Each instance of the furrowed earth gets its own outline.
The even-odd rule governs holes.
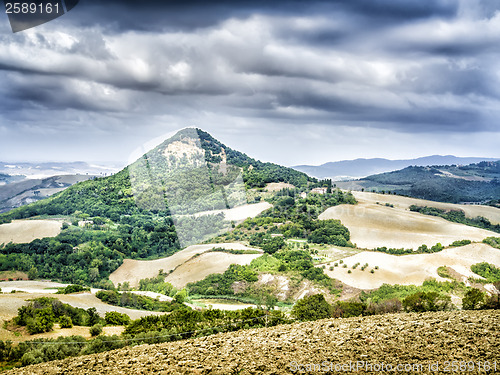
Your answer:
[[[500,364],[500,333],[498,329],[500,311],[457,311],[414,314],[393,314],[343,319],[331,319],[221,334],[165,344],[145,345],[25,367],[8,371],[5,375],[112,374],[260,374],[323,373],[343,372],[340,366],[344,366],[344,372],[370,373],[383,372],[379,366],[403,366],[401,373],[444,374],[451,372],[453,360],[468,373],[484,373],[485,364],[490,365],[488,373],[498,373]]]

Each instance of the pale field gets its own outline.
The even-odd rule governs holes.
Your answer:
[[[351,242],[355,243],[357,247],[370,249],[385,246],[389,248],[412,248],[416,250],[422,243],[431,246],[439,243],[446,246],[457,240],[468,239],[472,241],[481,241],[488,236],[498,236],[498,233],[448,221],[442,218],[431,216],[409,211],[404,205],[396,205],[401,197],[393,196],[387,196],[385,202],[394,204],[394,208],[385,206],[384,200],[379,199],[380,205],[375,202],[357,197],[358,205],[341,205],[329,208],[318,217],[322,219],[339,219],[349,230],[351,234]],[[416,204],[425,205],[425,201],[414,200]],[[385,197],[381,194],[380,198]]]
[[[474,218],[480,216],[487,218],[493,224],[500,224],[500,209],[495,207],[480,205],[469,205],[446,203],[424,200],[393,195],[387,195],[367,192],[353,191],[352,193],[360,203],[374,203],[378,202],[382,204],[389,203],[393,204],[395,208],[408,209],[412,205],[435,207],[435,208],[447,210],[463,210],[467,217]]]
[[[281,182],[277,183],[268,183],[266,186],[265,190],[269,192],[276,192],[286,188],[292,189],[296,187],[292,184]]]
[[[261,256],[263,254],[232,254],[221,252],[209,252],[189,260],[181,265],[172,273],[167,276],[165,281],[170,283],[175,287],[180,289],[184,287],[189,283],[202,280],[207,276],[211,274],[221,274],[228,269],[231,264],[248,265],[252,260]]]
[[[230,311],[238,310],[243,309],[250,307],[257,307],[253,304],[248,304],[237,301],[233,301],[220,299],[200,299],[192,301],[199,304],[204,308],[209,308]]]
[[[259,202],[261,203],[247,204],[243,205],[229,209],[221,210],[217,210],[205,211],[194,214],[193,216],[197,217],[206,215],[210,215],[222,213],[224,214],[225,220],[239,222],[251,217],[255,217],[264,211],[272,207],[271,203],[265,202]]]
[[[74,327],[70,329],[62,329],[55,325],[54,331],[35,335],[26,335],[16,336],[14,333],[3,328],[4,322],[10,320],[16,316],[19,308],[24,305],[28,304],[28,300],[43,297],[47,297],[56,298],[63,302],[75,307],[86,309],[95,307],[100,316],[104,317],[106,312],[114,311],[127,314],[133,319],[138,319],[145,316],[163,314],[162,312],[155,312],[123,308],[106,304],[101,301],[93,294],[87,292],[65,295],[55,295],[56,288],[68,285],[59,283],[39,281],[15,281],[11,282],[1,282],[0,286],[4,292],[9,290],[9,293],[0,293],[0,340],[24,341],[39,338],[54,338],[60,336],[80,335],[89,339],[89,327]],[[108,335],[119,334],[123,331],[123,327],[104,327],[104,333]],[[10,293],[12,289],[25,292]]]
[[[238,243],[223,243],[219,244],[210,244],[192,245],[176,253],[169,257],[148,261],[125,259],[122,265],[110,275],[110,280],[116,285],[119,283],[129,282],[131,287],[137,287],[140,279],[156,277],[161,269],[165,272],[175,269],[183,264],[198,254],[202,254],[209,250],[219,247],[227,249],[242,250],[261,250],[248,247]]]
[[[29,243],[35,239],[39,239],[47,237],[56,237],[61,231],[62,221],[56,220],[15,220],[10,223],[0,225],[0,244],[12,242],[15,243]]]
[[[427,279],[432,278],[441,281],[446,281],[437,274],[437,268],[441,266],[448,266],[462,276],[462,281],[466,281],[468,277],[481,278],[470,270],[471,265],[482,262],[488,262],[500,268],[500,251],[482,243],[477,243],[461,247],[449,248],[437,253],[429,254],[419,254],[398,256],[377,252],[362,252],[342,260],[349,268],[344,268],[340,265],[330,272],[328,265],[324,271],[330,277],[337,279],[350,286],[361,289],[376,289],[383,284],[420,285]],[[369,271],[376,266],[380,267],[373,274]],[[369,266],[364,271],[360,269],[366,262]],[[352,266],[359,262],[359,266],[353,270]],[[350,275],[347,270],[352,271]]]

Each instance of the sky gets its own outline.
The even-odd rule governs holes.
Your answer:
[[[500,157],[500,3],[495,0],[434,0],[226,1],[111,1],[82,0],[73,10],[51,22],[13,34],[6,13],[0,16],[0,161],[108,161],[126,163],[135,150],[182,128],[199,127],[231,147],[259,159],[287,165],[315,164],[348,159],[377,157],[403,159],[437,154],[463,156]]]

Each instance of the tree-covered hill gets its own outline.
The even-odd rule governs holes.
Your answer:
[[[109,286],[108,275],[121,265],[124,258],[157,258],[171,255],[183,247],[206,240],[230,228],[230,224],[222,214],[202,215],[192,215],[208,210],[230,208],[246,202],[246,189],[263,186],[269,182],[284,182],[293,184],[301,189],[317,182],[303,173],[271,163],[262,163],[224,145],[200,129],[184,129],[144,155],[126,168],[112,176],[93,179],[76,184],[48,198],[13,210],[0,216],[0,224],[13,220],[44,216],[64,218],[65,223],[60,234],[54,238],[35,240],[28,244],[0,244],[0,271],[13,270],[28,272],[35,276],[103,287]]]
[[[417,198],[453,203],[468,202],[487,202],[499,199],[500,195],[500,161],[494,162],[482,162],[463,166],[451,165],[424,167],[413,166],[397,171],[369,176],[356,182],[358,189],[363,188],[367,191],[389,191]],[[344,186],[340,182],[338,186]]]
[[[215,206],[206,198],[207,188],[215,191],[222,186],[229,186],[240,174],[245,188],[262,187],[271,182],[285,182],[300,187],[306,186],[308,182],[316,181],[305,174],[276,164],[260,162],[226,146],[202,130],[189,128],[181,131],[146,154],[141,158],[115,175],[78,183],[62,192],[44,200],[13,210],[6,214],[0,216],[0,222],[15,219],[27,218],[40,215],[71,215],[78,211],[91,216],[102,216],[117,222],[122,215],[133,215],[143,212],[145,207],[158,211],[168,211],[169,198],[181,197],[192,201],[194,197],[205,197],[205,201],[197,201],[197,205],[206,205],[206,208],[227,208]],[[204,155],[194,155],[189,161],[185,150],[181,147],[180,151],[168,153],[164,152],[176,142],[186,146],[187,154],[194,149],[193,144],[204,151]],[[137,204],[162,195],[162,201],[160,205]],[[148,184],[144,185],[146,179]],[[205,163],[206,167],[200,164]]]

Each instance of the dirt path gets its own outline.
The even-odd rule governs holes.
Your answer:
[[[383,371],[368,371],[372,365],[410,365],[425,366],[418,373],[427,374],[446,374],[446,361],[473,361],[476,367],[469,374],[477,374],[477,363],[488,361],[491,366],[496,361],[497,370],[489,373],[498,373],[500,362],[500,333],[498,326],[500,311],[455,311],[420,314],[389,314],[362,318],[334,319],[273,327],[268,329],[255,329],[217,335],[196,339],[156,345],[144,345],[109,352],[31,366],[6,372],[6,375],[41,375],[64,374],[68,375],[141,374],[289,374],[300,365],[305,371],[308,364],[320,366],[315,370],[306,373],[326,373],[325,366],[334,373],[349,372],[349,363],[360,364],[357,373],[375,373]],[[438,372],[428,366],[438,364]],[[337,368],[342,365],[347,366],[347,372]],[[417,373],[407,369],[405,373]]]

